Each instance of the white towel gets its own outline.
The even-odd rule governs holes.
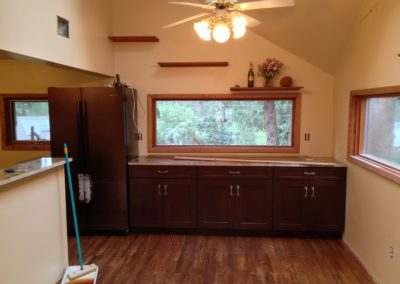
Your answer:
[[[78,174],[79,194],[79,201],[81,202],[85,202],[86,204],[90,203],[92,195],[92,189],[91,191],[92,186],[92,182],[91,178],[89,174]]]

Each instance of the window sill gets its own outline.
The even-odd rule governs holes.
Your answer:
[[[4,145],[2,146],[2,150],[6,150],[23,151],[49,151],[50,149],[50,144],[32,145],[34,144],[12,144],[10,145]]]
[[[367,158],[359,155],[350,155],[349,157],[348,155],[348,160],[353,163],[369,170],[378,174],[398,184],[400,184],[400,171],[373,160]]]
[[[280,146],[276,147],[272,146],[250,146],[252,147],[241,146],[205,146],[154,146],[150,144],[148,146],[148,152],[151,153],[279,153],[283,154],[292,153],[299,153],[298,147],[290,146]]]

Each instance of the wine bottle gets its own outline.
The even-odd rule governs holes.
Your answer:
[[[248,79],[247,86],[250,87],[254,87],[254,77],[253,66],[251,62],[250,64],[250,68],[248,72]]]

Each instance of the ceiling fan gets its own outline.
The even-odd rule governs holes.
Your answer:
[[[265,0],[239,3],[238,0],[208,0],[206,4],[187,2],[168,2],[172,4],[191,6],[209,10],[207,13],[201,13],[181,20],[165,26],[162,28],[169,28],[194,20],[207,17],[209,17],[201,21],[194,24],[194,29],[201,39],[209,41],[212,35],[214,40],[220,43],[226,42],[230,37],[232,29],[234,39],[243,37],[246,31],[246,26],[251,27],[258,26],[261,22],[249,16],[242,13],[243,11],[259,9],[286,7],[290,7],[295,5],[294,0]]]

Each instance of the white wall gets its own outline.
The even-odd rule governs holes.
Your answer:
[[[382,283],[400,283],[400,186],[378,175],[346,161],[349,99],[349,90],[396,85],[400,85],[400,59],[397,55],[400,51],[400,2],[396,0],[387,0],[375,1],[369,0],[364,2],[364,6],[358,18],[362,19],[372,7],[373,12],[361,22],[357,21],[350,41],[339,65],[335,80],[335,158],[348,163],[348,176],[345,241],[354,251],[377,280]],[[395,255],[394,259],[389,258],[389,245],[394,245]]]
[[[108,39],[110,31],[110,0],[60,0],[56,1],[48,0],[21,0],[17,1],[11,0],[1,0],[0,9],[0,49],[82,69],[105,74],[114,74],[114,69],[112,55],[112,45]],[[57,15],[66,19],[70,22],[70,39],[57,35]]]
[[[9,184],[0,186],[0,222],[1,226],[0,259],[0,274],[2,283],[32,283],[36,284],[51,283],[57,283],[61,278],[65,269],[68,265],[68,254],[65,187],[64,168],[61,164],[61,166]]]
[[[288,74],[293,77],[296,85],[304,86],[302,93],[301,136],[301,154],[317,156],[333,156],[333,77],[327,73],[258,36],[252,33],[250,28],[242,40],[232,40],[223,44],[212,42],[205,42],[199,39],[194,31],[192,22],[168,29],[162,29],[162,26],[203,11],[198,9],[169,4],[165,1],[159,0],[152,1],[140,0],[135,1],[125,0],[115,0],[113,4],[113,35],[154,35],[160,38],[160,43],[114,43],[114,53],[116,70],[121,76],[122,80],[131,84],[138,90],[141,101],[146,111],[146,94],[156,93],[230,93],[229,88],[237,84],[243,86],[247,85],[247,73],[250,61],[256,65],[269,57],[275,57],[284,62],[285,66],[278,78]],[[229,67],[199,68],[160,68],[156,63],[161,61],[229,61]],[[144,138],[139,147],[140,155],[147,155],[147,117],[144,112],[139,111],[139,126]],[[303,138],[305,132],[311,133],[311,142],[304,142]],[[262,86],[262,79],[257,76],[255,85]]]

